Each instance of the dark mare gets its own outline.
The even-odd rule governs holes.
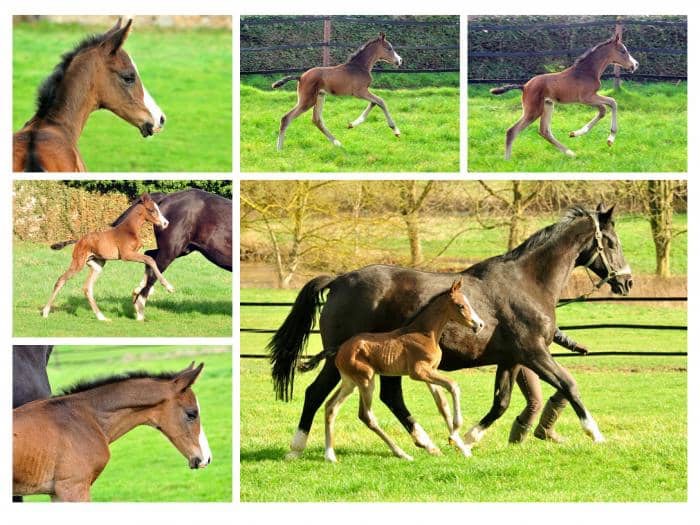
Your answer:
[[[149,194],[168,218],[169,226],[165,229],[154,226],[157,248],[144,253],[153,258],[160,272],[164,273],[171,263],[177,258],[197,251],[210,261],[225,270],[232,271],[232,200],[198,189],[189,189],[169,194],[157,192]],[[153,286],[157,278],[154,272],[146,265],[144,276],[140,284],[132,291],[137,320],[144,320],[146,301],[153,291]],[[128,215],[131,209],[139,203],[137,201],[113,222],[112,227],[120,224]]]
[[[404,268],[376,265],[338,276],[320,276],[307,283],[300,292],[289,315],[270,341],[273,380],[278,397],[288,400],[292,393],[294,371],[309,335],[324,289],[329,291],[319,319],[323,348],[336,347],[357,333],[389,331],[402,325],[434,295],[449,286],[456,276],[462,276],[472,305],[484,321],[486,328],[476,335],[470,330],[452,323],[447,326],[440,341],[443,354],[439,369],[450,370],[497,364],[493,404],[488,413],[468,432],[465,441],[472,443],[479,441],[488,427],[503,414],[509,405],[513,383],[516,379],[524,393],[541,395],[537,376],[557,389],[543,411],[538,437],[547,437],[567,401],[571,403],[585,431],[597,442],[604,438],[581,401],[575,381],[551,356],[548,349],[557,332],[555,310],[562,290],[575,266],[587,267],[600,277],[599,287],[607,282],[614,293],[628,295],[632,285],[631,274],[614,228],[613,209],[599,205],[595,212],[576,207],[568,211],[562,220],[539,231],[508,253],[487,259],[458,274],[420,272]],[[314,414],[339,380],[339,374],[332,359],[328,359],[316,380],[307,388],[304,407],[289,457],[299,457],[305,447]],[[400,378],[382,377],[380,397],[411,434],[417,446],[431,450],[436,447],[421,427],[411,416],[403,401]],[[512,433],[523,435],[527,432],[531,421],[516,418]],[[523,415],[533,417],[537,413],[526,409]]]
[[[13,409],[34,400],[47,398],[51,396],[51,389],[46,369],[53,347],[52,345],[13,345],[13,394],[12,405]],[[23,502],[22,496],[13,496],[13,502]]]

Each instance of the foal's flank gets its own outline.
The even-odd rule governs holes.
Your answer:
[[[535,76],[524,84],[511,84],[492,89],[491,94],[498,95],[514,89],[519,89],[523,91],[522,99],[523,115],[506,133],[505,160],[510,160],[513,141],[522,131],[539,118],[540,122],[539,133],[542,137],[566,155],[571,157],[575,156],[574,152],[559,142],[554,136],[551,129],[551,122],[555,102],[564,103],[582,103],[596,108],[598,112],[594,118],[578,130],[570,132],[569,137],[577,137],[587,133],[606,115],[606,106],[610,107],[612,114],[611,130],[607,140],[608,147],[613,145],[617,131],[617,103],[613,98],[596,94],[601,85],[600,78],[607,66],[613,64],[635,71],[639,64],[631,55],[623,43],[621,33],[617,30],[612,38],[593,47],[576,60],[572,66],[560,72]]]
[[[108,320],[99,309],[93,297],[93,287],[107,260],[120,260],[144,263],[149,266],[163,286],[170,292],[174,292],[173,286],[164,278],[152,257],[138,252],[143,247],[140,238],[140,229],[145,222],[149,222],[164,229],[168,227],[169,222],[162,214],[158,206],[147,193],[143,193],[139,202],[119,225],[101,232],[91,232],[76,241],[72,240],[57,243],[51,246],[52,249],[58,250],[70,244],[75,244],[70,265],[67,271],[60,276],[55,285],[49,300],[42,310],[43,317],[48,317],[53,303],[57,295],[66,282],[81,270],[87,264],[90,270],[82,290],[98,320],[103,321]]]
[[[453,282],[450,289],[436,296],[402,328],[387,333],[364,333],[356,335],[341,345],[335,357],[335,363],[341,376],[341,385],[326,403],[326,442],[325,459],[331,462],[337,461],[334,449],[334,422],[340,407],[357,386],[360,392],[359,418],[388,445],[396,457],[412,460],[380,427],[371,409],[376,375],[406,376],[426,383],[447,426],[450,440],[466,457],[471,456],[470,447],[464,444],[459,434],[463,422],[460,405],[460,392],[457,383],[437,370],[442,357],[442,352],[438,344],[447,323],[453,321],[468,327],[478,334],[485,324],[472,308],[462,289],[462,278]],[[450,392],[453,402],[453,414],[449,414],[449,406],[438,386]],[[432,454],[441,454],[436,447],[428,450]]]
[[[296,106],[282,117],[277,142],[277,150],[282,151],[285,132],[291,121],[313,107],[312,122],[334,146],[342,145],[326,127],[322,116],[325,94],[340,95],[349,95],[368,101],[368,106],[357,119],[348,124],[348,128],[354,128],[363,123],[374,106],[379,106],[384,113],[387,123],[397,138],[401,132],[394,122],[383,100],[369,91],[372,80],[371,71],[376,61],[384,61],[400,67],[402,60],[382,31],[378,37],[365,43],[345,63],[331,67],[316,67],[308,70],[300,76],[287,76],[272,84],[273,89],[279,88],[290,80],[297,80],[298,101]]]

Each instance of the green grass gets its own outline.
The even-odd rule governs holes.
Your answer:
[[[15,241],[13,247],[14,282],[13,311],[14,335],[19,337],[92,336],[184,336],[226,337],[232,334],[231,304],[232,282],[230,273],[215,266],[197,252],[174,261],[164,274],[176,291],[169,295],[159,283],[154,284],[155,291],[146,305],[146,322],[136,322],[130,292],[141,280],[144,270],[141,264],[118,261],[108,262],[95,287],[94,295],[98,305],[110,322],[97,321],[82,291],[82,285],[87,275],[87,268],[83,270],[66,284],[59,294],[47,320],[40,316],[40,310],[48,299],[57,279],[68,267],[71,256],[71,247],[57,252],[42,244]]]
[[[569,132],[580,128],[595,115],[595,109],[579,104],[556,104],[552,121],[552,132],[557,139],[576,153],[576,158],[568,158],[538,135],[539,121],[535,122],[518,136],[514,143],[511,160],[506,162],[503,158],[506,130],[521,117],[521,92],[516,90],[500,96],[491,95],[488,90],[493,86],[469,85],[469,137],[468,170],[475,172],[687,172],[687,84],[625,82],[620,91],[615,92],[607,81],[599,93],[614,97],[618,103],[618,132],[615,144],[609,148],[606,143],[611,121],[610,113],[587,134],[577,138],[569,138]]]
[[[194,360],[205,363],[204,370],[193,388],[200,404],[202,421],[212,451],[213,461],[206,469],[194,471],[189,469],[186,460],[161,433],[150,427],[141,426],[128,433],[111,445],[111,459],[104,471],[94,484],[92,490],[92,501],[232,501],[232,459],[231,348],[206,346],[188,347],[164,346],[132,347],[101,347],[57,346],[49,362],[48,373],[54,394],[81,379],[98,377],[131,370],[165,371],[180,370]],[[28,501],[48,501],[48,495],[24,498]]]
[[[179,172],[183,171],[228,172],[232,167],[232,86],[231,31],[207,29],[178,30],[151,28],[139,24],[137,17],[134,28],[125,45],[126,50],[138,65],[142,80],[167,117],[166,127],[160,135],[144,140],[137,129],[108,111],[96,111],[89,119],[79,142],[79,148],[89,171],[122,171]],[[41,82],[59,61],[60,55],[68,51],[88,33],[106,31],[106,27],[91,27],[40,22],[35,24],[22,23],[15,26],[13,32],[13,130],[17,132],[34,113],[36,92]]]
[[[241,501],[685,501],[687,497],[687,359],[682,357],[584,357],[559,359],[576,377],[583,399],[608,440],[604,445],[595,445],[584,435],[572,410],[564,411],[556,429],[568,439],[565,445],[554,445],[530,438],[521,446],[507,446],[507,436],[514,417],[523,407],[523,397],[516,388],[510,409],[490,430],[470,460],[461,457],[447,446],[445,428],[425,387],[404,379],[405,399],[413,414],[445,454],[436,458],[414,448],[409,437],[377,397],[374,409],[382,427],[416,460],[412,464],[392,458],[387,447],[356,418],[357,394],[343,406],[335,427],[339,465],[324,464],[322,415],[317,415],[306,452],[300,461],[283,461],[302,410],[304,389],[318,373],[297,374],[294,400],[290,403],[275,402],[267,360],[242,359],[241,366]],[[574,305],[557,310],[559,324],[617,322],[687,324],[685,308],[659,308],[614,304]],[[687,334],[680,331],[615,330],[575,331],[570,334],[593,351],[616,350],[687,351]],[[450,373],[461,385],[465,427],[481,418],[490,407],[493,387],[493,366]],[[277,328],[288,311],[284,308],[245,308],[241,309],[241,327]],[[297,291],[242,289],[241,301],[282,301],[292,299]],[[241,353],[262,354],[270,335],[242,333]],[[312,335],[308,352],[320,351],[320,337]],[[549,396],[553,389],[544,385],[544,396]]]
[[[452,87],[459,88],[460,84],[459,73],[453,72],[396,74],[373,71],[372,89],[411,89],[431,87]],[[263,74],[241,75],[241,84],[263,90],[271,91],[271,84],[283,76],[283,74],[275,73],[277,74]],[[296,83],[292,82],[283,86],[280,90],[296,92]]]
[[[276,152],[276,141],[281,117],[296,104],[297,97],[294,91],[266,91],[242,84],[240,93],[241,109],[241,170],[247,172],[455,172],[459,170],[459,89],[452,87],[386,90],[378,89],[375,93],[384,99],[390,112],[401,132],[401,137],[397,139],[388,127],[382,112],[376,107],[365,122],[357,129],[347,129],[348,123],[358,117],[366,107],[366,102],[352,97],[327,97],[324,109],[324,119],[326,126],[344,146],[335,148],[311,122],[311,110],[294,120],[287,129],[283,152]]]

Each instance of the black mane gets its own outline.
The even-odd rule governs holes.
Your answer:
[[[100,387],[132,379],[141,379],[170,380],[174,379],[180,372],[165,372],[157,373],[142,371],[134,371],[88,380],[81,380],[69,387],[62,389],[60,394],[55,397],[74,394]]]
[[[597,44],[583,53],[583,54],[576,59],[573,66],[579,66],[589,59],[593,54],[596,51],[601,47],[608,44],[612,43],[615,37],[614,36],[603,42]]]
[[[57,92],[67,69],[75,57],[80,53],[105,41],[107,33],[96,35],[91,35],[82,40],[74,49],[66,53],[61,56],[61,62],[55,66],[51,74],[45,78],[38,90],[36,102],[36,117],[42,118],[46,117],[56,101]]]
[[[351,62],[358,58],[365,51],[369,45],[379,41],[382,37],[377,37],[372,39],[371,39],[366,42],[359,48],[349,56],[346,62],[347,63]]]

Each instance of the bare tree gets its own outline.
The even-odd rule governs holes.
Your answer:
[[[421,210],[425,203],[426,199],[434,185],[434,181],[428,181],[424,183],[414,180],[408,181],[399,181],[400,197],[399,211],[405,224],[410,251],[410,264],[413,268],[419,266],[423,261],[423,255],[421,243],[419,227]]]
[[[656,274],[661,277],[670,277],[671,273],[670,263],[671,247],[673,237],[686,231],[674,231],[673,225],[674,199],[680,187],[679,182],[667,180],[648,180],[646,183],[647,211],[656,253]]]

